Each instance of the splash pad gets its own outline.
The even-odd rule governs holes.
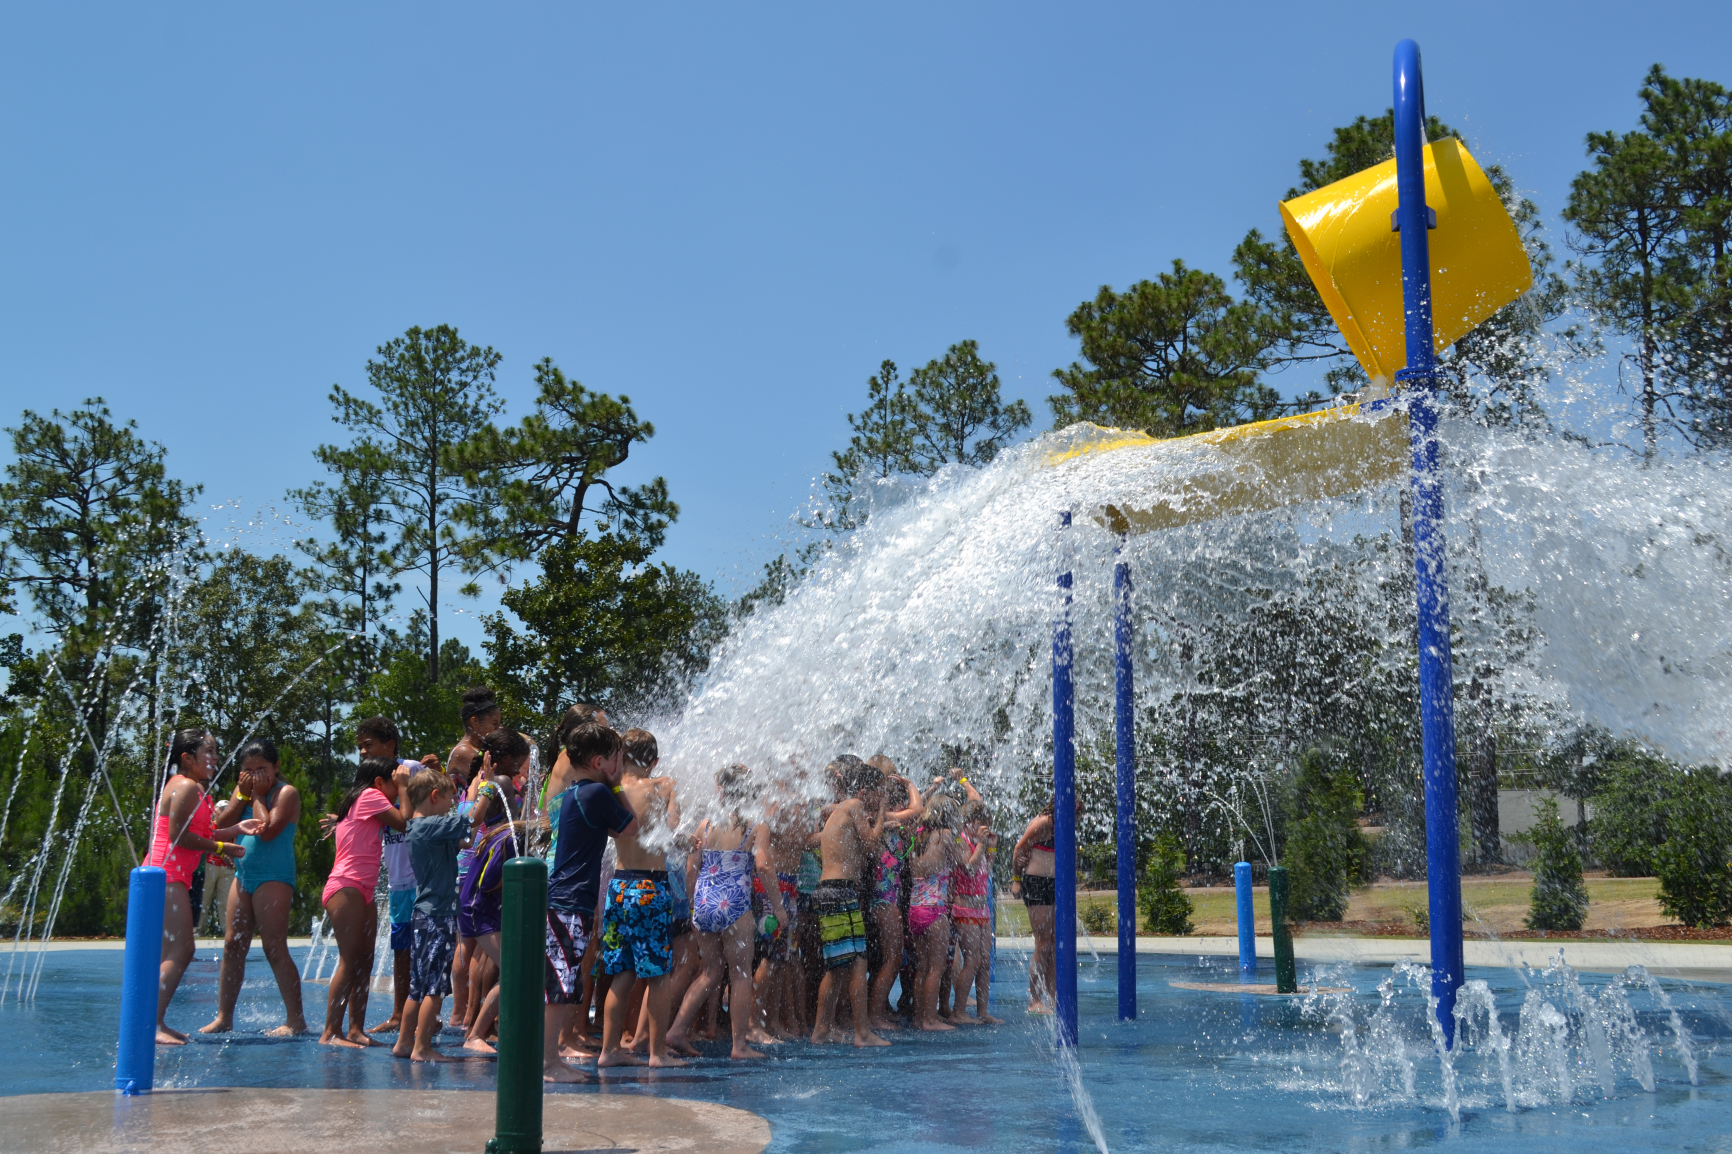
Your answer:
[[[1398,267],[1431,268],[1425,249],[1435,211],[1439,252],[1470,221],[1478,188],[1464,150],[1427,146],[1407,133],[1397,161],[1357,178],[1345,217],[1322,201],[1286,207],[1309,267],[1379,389],[1406,362],[1396,398],[1172,443],[1092,429],[1055,433],[975,474],[946,473],[927,486],[882,486],[870,523],[777,607],[765,607],[732,637],[698,695],[677,714],[654,723],[683,794],[701,810],[715,765],[745,760],[791,795],[817,796],[814,770],[840,750],[882,751],[923,768],[939,747],[967,753],[998,803],[1013,813],[1046,787],[1091,789],[1078,752],[1116,766],[1121,863],[1133,832],[1136,686],[1146,701],[1195,683],[1170,652],[1192,624],[1274,599],[1312,608],[1326,579],[1337,587],[1323,611],[1370,617],[1382,590],[1415,572],[1397,546],[1397,489],[1418,461],[1416,516],[1428,818],[1454,835],[1447,574],[1474,565],[1504,588],[1532,590],[1545,649],[1520,670],[1523,691],[1694,760],[1720,757],[1731,718],[1722,625],[1732,611],[1722,565],[1700,543],[1732,532],[1722,471],[1699,462],[1640,472],[1575,445],[1444,420],[1429,397],[1429,351],[1492,310],[1514,281],[1490,264],[1483,292],[1408,279],[1407,289],[1437,296],[1438,331],[1414,333],[1416,311],[1402,294],[1389,324],[1389,276],[1347,258],[1392,236]],[[568,1101],[677,1097],[736,1107],[768,1120],[770,1149],[1333,1148],[1458,1138],[1467,1149],[1566,1144],[1574,1151],[1628,1149],[1631,1129],[1663,1131],[1668,1145],[1704,1145],[1724,1135],[1729,1029],[1723,990],[1655,983],[1644,970],[1583,977],[1565,966],[1465,968],[1450,835],[1432,861],[1433,965],[1304,967],[1288,997],[1236,996],[1232,964],[1119,954],[1116,972],[1074,934],[1074,892],[1062,886],[1061,1016],[943,1040],[912,1038],[868,1060],[795,1043],[761,1068],[708,1063],[691,1072],[606,1074],[597,1087],[548,1095],[547,1143],[606,1130],[557,1128]],[[105,1090],[125,1063],[152,1066],[122,1081],[179,1094],[259,1084],[282,1090],[424,1093],[440,1127],[458,1120],[440,1101],[498,1084],[492,1061],[413,1070],[378,1051],[335,1056],[304,1039],[268,1040],[245,1033],[275,1011],[268,982],[248,982],[235,1035],[158,1056],[152,1046],[116,1053],[127,1001],[116,954],[38,954],[8,1095]],[[1420,123],[1416,52],[1397,60],[1401,123]],[[1026,959],[1003,950],[996,981],[1001,1002],[1024,988]],[[202,1009],[214,991],[208,952],[188,973],[183,1000]],[[125,1129],[117,1111],[114,1131],[62,1129],[71,1149]],[[1413,642],[1372,623],[1392,654]],[[40,1149],[53,1128],[11,1134]],[[1053,533],[1054,513],[1074,513],[1068,532]],[[1075,828],[1060,835],[1074,867]]]

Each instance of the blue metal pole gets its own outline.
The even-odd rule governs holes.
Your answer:
[[[1451,646],[1443,512],[1443,490],[1437,433],[1437,378],[1433,339],[1428,231],[1431,217],[1424,200],[1425,115],[1419,46],[1406,39],[1396,46],[1394,62],[1394,119],[1399,201],[1398,213],[1405,313],[1406,368],[1397,374],[1408,400],[1414,471],[1413,526],[1416,564],[1417,638],[1423,739],[1429,906],[1434,998],[1446,1041],[1453,1046],[1455,998],[1464,976]]]
[[[1073,574],[1067,570],[1057,575],[1062,607],[1054,628],[1053,651],[1055,924],[1057,1040],[1059,1045],[1075,1048],[1077,1036],[1076,873],[1075,787],[1074,776],[1074,696],[1072,674],[1073,653],[1069,618]],[[1059,529],[1069,530],[1072,514],[1066,510],[1059,516]]]
[[[1250,863],[1242,861],[1235,864],[1234,874],[1238,937],[1239,965],[1241,976],[1254,976],[1257,970],[1253,894],[1253,872]]]
[[[1132,588],[1129,563],[1118,560],[1114,572],[1115,643],[1116,816],[1118,903],[1118,1019],[1133,1020],[1137,1017],[1136,975],[1136,870],[1135,775]]]
[[[115,1090],[128,1095],[150,1093],[153,1087],[156,1046],[156,1023],[166,891],[166,872],[161,867],[143,866],[131,870],[128,901]]]

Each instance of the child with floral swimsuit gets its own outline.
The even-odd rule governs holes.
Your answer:
[[[974,865],[959,864],[951,874],[952,923],[957,932],[960,958],[955,977],[955,1007],[949,1019],[954,1023],[997,1024],[998,1020],[989,1014],[989,975],[988,952],[990,948],[990,860],[996,849],[996,836],[991,829],[991,816],[983,802],[969,802],[963,812],[964,826],[961,836],[964,848]],[[971,987],[976,987],[976,1016],[971,1020],[964,1013]]]
[[[952,872],[959,866],[974,869],[984,852],[976,845],[971,853],[964,850],[959,834],[962,806],[948,794],[940,794],[929,804],[915,838],[914,861],[914,888],[909,910],[909,932],[916,938],[918,1003],[915,1012],[916,1022],[923,1031],[942,1031],[954,1028],[937,1016],[939,987],[949,949],[950,908],[949,885]]]

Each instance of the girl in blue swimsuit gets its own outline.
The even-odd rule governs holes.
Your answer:
[[[258,833],[239,838],[245,854],[235,864],[235,875],[226,897],[226,934],[219,981],[217,1017],[200,1030],[201,1034],[231,1031],[234,1009],[245,973],[246,961],[255,928],[261,936],[264,954],[274,973],[286,1011],[285,1025],[268,1032],[272,1037],[305,1033],[300,976],[287,944],[288,922],[297,879],[294,842],[301,808],[297,790],[278,776],[278,750],[268,738],[249,741],[238,758],[241,768],[234,796],[218,811],[218,826],[256,817],[265,823]]]

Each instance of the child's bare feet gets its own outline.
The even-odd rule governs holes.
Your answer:
[[[330,1031],[326,1031],[319,1039],[319,1044],[333,1046],[341,1048],[365,1048],[360,1045]]]
[[[358,1047],[384,1046],[384,1043],[372,1038],[366,1032],[351,1031],[347,1036],[347,1040],[352,1044]]]
[[[995,1025],[1002,1024],[1003,1020],[989,1014],[979,1015],[977,1020],[977,1024],[988,1025]]]
[[[198,1033],[207,1034],[229,1032],[233,1029],[231,1020],[220,1015],[208,1024],[199,1028]]]
[[[747,1060],[766,1059],[766,1055],[742,1045],[736,1045],[731,1050],[730,1057],[735,1060]]]
[[[264,1036],[269,1037],[288,1037],[304,1035],[309,1032],[304,1021],[299,1023],[289,1023],[266,1032]]]
[[[566,1083],[578,1083],[587,1081],[588,1077],[584,1072],[572,1068],[563,1062],[553,1063],[544,1063],[543,1077],[545,1082]]]
[[[462,1045],[462,1049],[484,1054],[491,1054],[496,1053],[495,1048],[487,1043],[483,1038],[466,1038]]]
[[[367,1033],[388,1033],[400,1030],[401,1022],[399,1017],[392,1017],[384,1022],[369,1028]]]
[[[783,1039],[767,1032],[761,1028],[753,1027],[748,1034],[748,1040],[751,1044],[760,1045],[778,1045],[782,1043]]]
[[[701,1057],[701,1053],[696,1048],[683,1038],[677,1040],[670,1036],[665,1041],[667,1048],[676,1053],[689,1057]]]
[[[413,1062],[449,1062],[455,1060],[428,1046],[425,1050],[416,1048],[410,1056]]]
[[[628,1051],[620,1049],[604,1052],[596,1059],[598,1068],[629,1066],[642,1066],[644,1061]]]
[[[856,1033],[853,1043],[856,1047],[880,1047],[892,1045],[889,1041],[869,1031]]]
[[[929,1020],[921,1023],[920,1029],[927,1031],[951,1031],[957,1028],[946,1022],[935,1020]]]
[[[159,1025],[156,1032],[156,1044],[161,1045],[185,1045],[188,1039],[187,1035],[164,1025]]]
[[[1028,1006],[1026,1012],[1032,1014],[1050,1014],[1052,1011],[1042,1003],[1037,1001],[1031,1001]]]
[[[688,1067],[689,1063],[678,1057],[664,1054],[650,1057],[647,1064],[651,1068],[663,1068]]]
[[[899,1022],[892,1019],[875,1018],[871,1019],[870,1025],[873,1032],[883,1031],[898,1030],[902,1028]]]

